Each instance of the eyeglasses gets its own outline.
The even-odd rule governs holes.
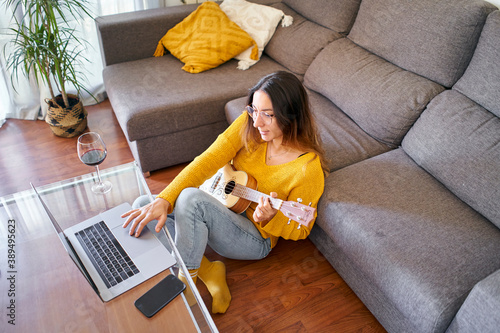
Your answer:
[[[261,118],[266,125],[270,125],[274,116],[274,115],[264,111],[258,111],[254,106],[250,105],[248,105],[247,107],[246,105],[246,110],[251,117],[252,117],[253,121],[256,121],[257,118],[259,113],[261,114]]]

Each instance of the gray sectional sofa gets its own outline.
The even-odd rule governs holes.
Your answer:
[[[170,55],[152,59],[156,44],[166,31],[196,8],[191,5],[97,18],[105,66],[103,76],[110,101],[135,157],[145,172],[188,161],[204,150],[244,108],[246,92],[262,75],[278,70],[289,70],[302,79],[308,90],[312,109],[317,117],[332,172],[326,180],[326,188],[318,208],[318,217],[310,238],[379,321],[390,332],[499,332],[500,325],[500,12],[488,2],[469,0],[426,0],[412,1],[390,0],[284,0],[265,2],[295,18],[291,27],[277,29],[258,63],[246,71],[236,70],[237,62],[233,60],[207,72],[192,74],[181,71],[182,63]]]

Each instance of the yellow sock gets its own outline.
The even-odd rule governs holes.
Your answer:
[[[181,270],[179,270],[178,278],[186,285],[186,289],[184,290],[184,294],[189,305],[189,306],[193,306],[196,302],[196,300],[192,291],[188,283],[186,278]],[[196,284],[197,279],[198,275],[198,269],[194,269],[196,270],[188,270],[189,273],[194,283]]]
[[[199,277],[207,287],[208,290],[212,296],[212,313],[225,313],[231,302],[231,295],[226,280],[226,271],[224,263],[218,261],[210,262],[204,255],[199,270]]]

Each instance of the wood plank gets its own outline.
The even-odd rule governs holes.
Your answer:
[[[18,233],[16,247],[18,255],[16,259],[17,266],[16,285],[16,332],[30,332],[34,330],[41,332],[116,332],[139,331],[144,327],[157,328],[170,327],[177,332],[197,332],[181,296],[175,299],[157,315],[152,318],[146,318],[134,307],[134,301],[166,276],[168,272],[163,272],[131,290],[106,303],[102,302],[64,250],[56,234],[52,232],[42,232],[38,235],[33,235],[28,241],[24,238],[22,233]],[[44,229],[51,229],[50,224],[46,223]]]
[[[227,280],[232,296],[232,302],[226,314],[213,315],[214,321],[221,332],[386,332],[383,328],[332,267],[309,240],[296,242],[280,240],[277,246],[266,259],[258,261],[239,261],[223,258],[210,249],[206,249],[209,260],[222,260],[227,266]],[[0,196],[28,189],[30,180],[39,186],[94,171],[79,160],[76,153],[76,138],[67,139],[54,136],[45,122],[9,119],[0,130]],[[89,114],[89,130],[99,132],[107,144],[108,156],[100,167],[106,168],[133,161],[133,157],[108,100],[97,105],[86,107]],[[184,164],[152,172],[146,180],[153,194],[159,193],[184,168]],[[86,318],[98,319],[95,323],[97,332],[105,323],[105,315],[95,316],[100,309],[84,308]],[[199,290],[210,311],[211,297],[202,282],[198,281]],[[44,300],[30,300],[41,307]],[[125,312],[136,309],[114,309]],[[64,331],[72,327],[60,327]]]

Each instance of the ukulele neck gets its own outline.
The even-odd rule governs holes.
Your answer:
[[[244,186],[236,184],[231,194],[244,199],[254,202],[258,203],[260,197],[270,198],[271,205],[274,209],[279,210],[284,201],[276,198],[273,198],[269,195],[260,192]]]

